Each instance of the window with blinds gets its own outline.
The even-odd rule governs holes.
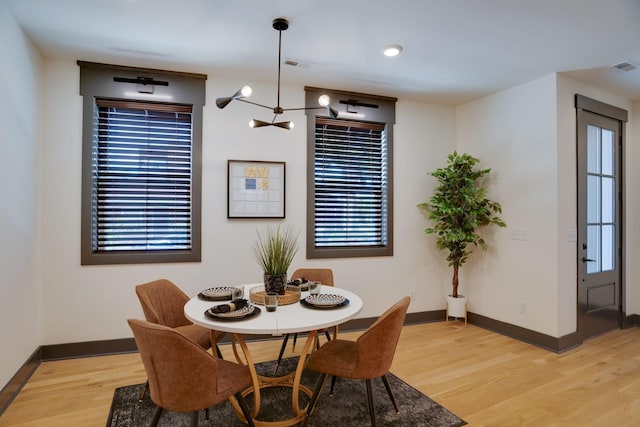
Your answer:
[[[83,98],[82,117],[82,176],[80,265],[132,264],[188,262],[201,262],[202,150],[202,114],[206,96],[206,75],[78,61],[80,69],[80,94]]]
[[[389,179],[388,172],[388,155],[385,125],[377,123],[369,123],[316,117],[315,126],[314,185],[314,244],[316,249],[330,249],[379,248],[387,246],[388,240],[387,224]]]
[[[92,248],[95,253],[115,251],[146,251],[191,250],[192,239],[192,106],[97,99],[96,104],[96,120],[92,169],[93,188],[92,199]]]

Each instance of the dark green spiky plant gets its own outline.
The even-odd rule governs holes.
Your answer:
[[[257,230],[258,238],[253,247],[253,253],[256,260],[263,270],[264,274],[275,275],[285,274],[298,250],[298,234],[293,232],[289,227],[279,225],[275,229],[268,226],[261,231]]]
[[[501,227],[507,226],[502,219],[496,215],[502,212],[501,205],[486,198],[481,183],[482,178],[490,173],[492,169],[474,169],[479,160],[466,153],[459,154],[455,151],[448,156],[447,166],[430,173],[439,183],[429,201],[417,205],[428,212],[428,216],[432,223],[432,227],[425,229],[425,233],[437,235],[436,245],[438,249],[448,251],[447,259],[448,265],[453,268],[452,287],[452,297],[458,297],[458,288],[459,284],[458,275],[459,269],[466,261],[468,257],[473,251],[472,245],[486,251],[487,247],[486,243],[477,231],[479,227],[494,224]]]

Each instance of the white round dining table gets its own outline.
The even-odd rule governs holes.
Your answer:
[[[341,324],[354,317],[361,311],[363,304],[362,299],[352,292],[338,287],[322,286],[321,293],[334,294],[345,297],[349,302],[341,307],[329,309],[314,309],[297,302],[290,304],[278,306],[275,312],[267,312],[264,306],[258,305],[261,311],[257,316],[238,320],[217,320],[206,316],[205,311],[211,307],[229,301],[209,301],[203,300],[196,296],[187,302],[184,307],[185,316],[194,323],[206,328],[231,333],[246,334],[279,335],[290,333],[305,332],[322,329]],[[245,288],[245,297],[249,297],[250,289],[261,284],[238,285]],[[310,292],[305,291],[301,292],[301,300],[308,296]]]
[[[316,347],[318,330],[337,326],[355,317],[363,307],[363,300],[352,292],[338,287],[322,286],[321,293],[339,295],[349,300],[346,304],[333,308],[314,308],[298,301],[290,304],[280,305],[272,312],[267,312],[264,306],[255,304],[261,310],[257,315],[237,320],[219,320],[206,316],[205,312],[212,307],[229,301],[206,301],[197,296],[190,299],[184,306],[184,315],[193,323],[212,330],[231,333],[234,354],[239,363],[246,363],[250,370],[253,380],[253,386],[243,394],[254,393],[253,418],[258,415],[261,401],[260,388],[285,385],[292,386],[292,408],[295,415],[290,419],[272,422],[253,419],[256,426],[288,426],[297,424],[304,419],[306,408],[299,408],[299,390],[311,395],[311,390],[300,384],[307,357]],[[243,335],[276,335],[309,332],[306,340],[295,372],[281,377],[266,377],[257,374],[249,349],[244,340]],[[235,287],[244,287],[244,295],[248,300],[251,289],[262,284],[244,284]],[[244,361],[235,347],[238,341],[244,355]],[[302,291],[300,298],[302,300],[309,296],[309,291]],[[242,417],[241,412],[234,404],[237,416]]]

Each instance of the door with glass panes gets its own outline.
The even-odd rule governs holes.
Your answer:
[[[620,327],[622,319],[621,300],[621,176],[620,166],[622,122],[591,112],[579,110],[578,115],[578,302],[578,334],[582,340]]]

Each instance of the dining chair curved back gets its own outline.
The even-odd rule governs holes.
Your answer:
[[[173,328],[190,325],[192,323],[184,316],[183,309],[184,305],[189,301],[189,297],[179,288],[172,282],[166,279],[160,279],[138,285],[135,289],[144,313],[145,319],[150,322],[159,324]]]
[[[235,395],[241,411],[250,426],[254,424],[241,392],[252,384],[251,376],[248,367],[231,362],[215,358],[198,344],[173,328],[137,319],[128,319],[128,323],[133,333],[149,382],[149,391],[151,399],[157,406],[151,425],[155,427],[164,409],[179,412],[192,412],[192,425],[197,425],[198,411],[217,405]]]
[[[141,304],[145,318],[147,321],[176,329],[196,342],[206,349],[212,348],[211,332],[209,329],[191,323],[184,314],[184,305],[189,301],[189,297],[177,286],[172,282],[166,279],[160,279],[142,284],[136,286],[135,290]],[[221,332],[215,332],[215,342],[222,338],[225,334]]]
[[[334,278],[332,269],[324,268],[299,268],[290,276],[291,280],[299,279],[303,278],[308,281],[312,281],[319,282],[323,285],[328,286],[334,286]],[[274,366],[274,370],[273,374],[276,375],[286,348],[288,341],[292,334],[284,334],[278,357]],[[297,333],[293,333],[293,338],[292,351],[295,351],[295,348],[297,340]],[[328,341],[330,340],[330,336],[327,330],[323,330]],[[334,336],[337,336],[337,326],[333,328],[334,330]]]
[[[189,297],[174,283],[166,279],[160,279],[135,286],[135,290],[143,311],[145,319],[149,322],[173,328],[194,341],[205,349],[212,348],[212,342],[217,342],[225,336],[224,332],[213,332],[208,329],[191,323],[184,314],[184,305],[189,301]],[[147,390],[146,386],[141,392],[139,400],[143,399]],[[218,357],[222,358],[222,353],[216,344],[215,347]]]
[[[390,369],[405,318],[411,299],[407,296],[400,300],[386,311],[363,333],[354,341],[336,339],[328,342],[321,346],[319,350],[310,355],[308,361],[308,368],[321,374],[308,407],[307,412],[307,417],[311,414],[327,376],[365,380],[371,421],[372,426],[375,426],[375,414],[371,384],[371,379],[381,377],[391,400],[397,413],[398,408],[387,379],[386,374]],[[329,394],[333,393],[334,380]]]

